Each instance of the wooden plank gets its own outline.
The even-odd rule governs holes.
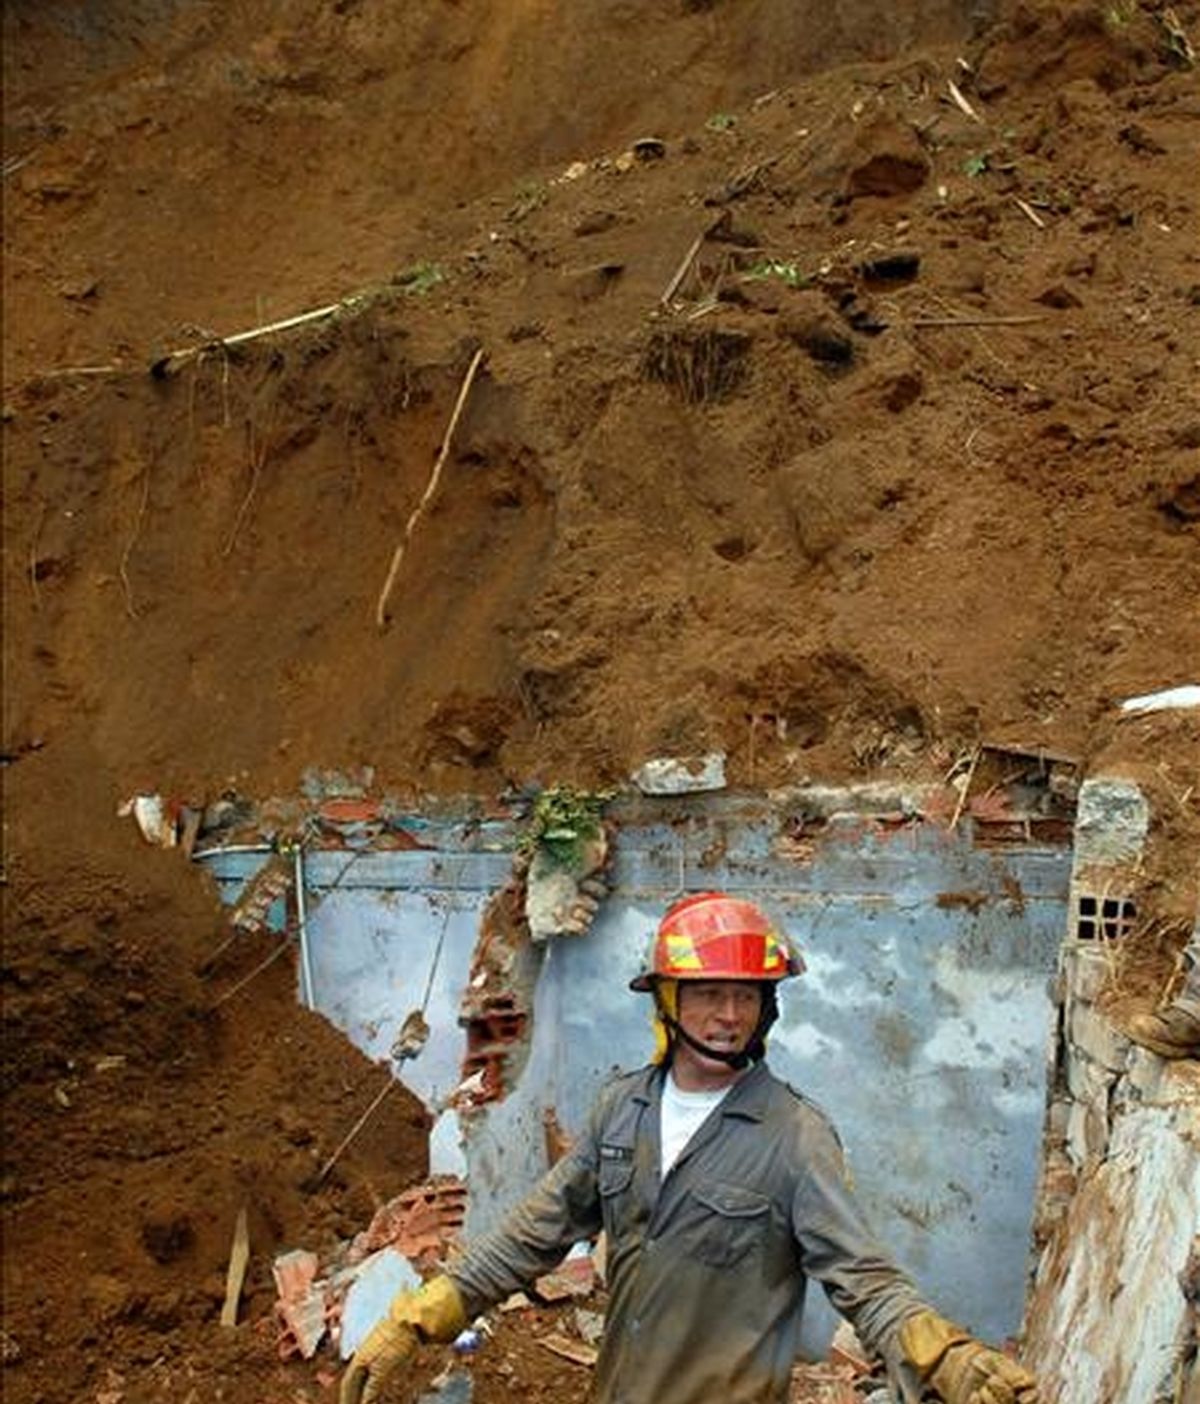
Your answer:
[[[575,1341],[559,1332],[552,1332],[540,1338],[540,1344],[549,1351],[580,1366],[590,1368],[594,1366],[598,1357],[596,1348],[581,1341]]]
[[[227,1274],[225,1298],[220,1317],[221,1327],[236,1327],[239,1302],[249,1257],[247,1211],[244,1205],[240,1210],[236,1222]]]

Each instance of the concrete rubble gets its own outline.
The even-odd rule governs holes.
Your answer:
[[[379,1208],[367,1228],[322,1258],[310,1251],[295,1248],[276,1257],[272,1266],[277,1291],[276,1311],[279,1327],[277,1346],[282,1358],[298,1355],[311,1360],[328,1332],[336,1345],[341,1344],[344,1320],[348,1319],[352,1344],[359,1342],[384,1312],[395,1290],[419,1282],[418,1270],[431,1271],[443,1262],[459,1239],[465,1211],[466,1187],[453,1177],[441,1177],[410,1188]]]
[[[644,795],[675,795],[718,791],[726,788],[724,752],[714,752],[702,756],[691,758],[662,757],[648,760],[632,775],[633,782]]]

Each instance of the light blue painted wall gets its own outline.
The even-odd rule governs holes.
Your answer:
[[[595,1089],[613,1068],[638,1066],[650,1049],[647,1000],[626,990],[663,907],[682,892],[717,886],[758,898],[776,911],[809,965],[805,976],[786,987],[769,1059],[775,1071],[826,1107],[846,1143],[861,1198],[890,1249],[942,1308],[992,1339],[1014,1333],[1020,1324],[1039,1154],[1052,1006],[1046,990],[1066,920],[1070,854],[1067,848],[976,848],[967,822],[955,834],[934,825],[880,826],[846,815],[831,820],[804,861],[777,850],[778,816],[693,803],[675,824],[627,823],[621,827],[612,894],[590,936],[557,943],[546,951],[536,993],[530,1058],[507,1099],[473,1116],[464,1142],[454,1112],[443,1115],[434,1135],[435,1168],[466,1170],[471,1184],[471,1232],[487,1227],[545,1168],[544,1108],[554,1106],[567,1131],[578,1129]],[[403,1015],[429,997],[430,1044],[402,1074],[415,1093],[436,1108],[457,1085],[465,1042],[456,1018],[485,901],[508,876],[511,832],[502,825],[462,828],[449,824],[425,829],[437,850],[383,853],[313,852],[305,859],[316,1006],[371,1057],[386,1058]],[[206,858],[231,898],[260,859],[246,854]]]

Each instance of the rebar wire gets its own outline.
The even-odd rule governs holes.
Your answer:
[[[400,1080],[398,1072],[389,1071],[388,1080],[325,1163],[317,1175],[315,1184],[322,1184],[340,1157],[371,1118],[392,1089]],[[436,973],[439,966],[447,930],[459,889],[457,877],[452,887],[434,953],[420,1009],[423,1022],[427,1010]],[[407,1058],[394,1056],[394,1061],[402,1065]],[[407,1057],[419,1056],[419,1049]]]
[[[439,966],[445,939],[458,891],[457,878],[451,890],[436,946],[420,1008],[422,1016],[426,1014],[435,977]]]
[[[354,850],[348,860],[343,866],[331,883],[323,889],[313,889],[319,892],[318,901],[322,901],[332,892],[338,889],[349,871],[360,858],[366,853],[373,850],[366,848]]]
[[[344,1151],[348,1147],[398,1081],[389,1073],[388,1080],[318,1173],[315,1183],[318,1187],[325,1179]]]
[[[283,942],[241,980],[217,999],[210,1008],[214,1010],[233,997],[286,950],[292,943],[293,938],[290,934]],[[209,978],[220,955],[244,933],[235,928],[206,960],[202,978]],[[321,900],[339,887],[349,870],[367,850],[356,850],[342,867],[331,884],[323,890]],[[277,853],[281,850],[273,845],[269,847],[245,846],[239,851]],[[311,838],[311,833],[304,833],[297,847],[298,853],[306,847]],[[309,1008],[314,1007],[311,974],[310,970],[307,981],[309,992]],[[213,852],[227,852],[233,849],[203,851],[195,857],[202,858]],[[298,890],[301,879],[298,871],[295,879]],[[437,954],[440,958],[441,943],[440,939]],[[431,987],[433,974],[431,970],[430,981]],[[427,988],[426,999],[430,996]],[[444,938],[445,923],[442,934]]]
[[[216,1000],[210,1008],[215,1010],[235,995],[290,947],[292,943],[292,938],[290,934],[285,940],[241,980]]]
[[[203,962],[199,971],[201,978],[206,979],[210,978],[214,972],[216,963],[225,951],[245,934],[240,928],[234,927],[229,934]]]

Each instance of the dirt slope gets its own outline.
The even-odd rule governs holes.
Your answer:
[[[972,47],[974,123],[946,95],[956,49],[828,74],[688,130],[692,100],[659,118],[667,155],[623,171],[610,161],[554,184],[542,169],[521,194],[425,209],[426,231],[373,270],[377,301],[335,323],[196,359],[168,383],[143,372],[167,326],[155,299],[215,307],[162,269],[141,298],[98,275],[43,317],[35,309],[53,279],[13,274],[9,521],[11,738],[25,744],[84,708],[108,770],[165,782],[291,784],[308,763],[373,762],[391,782],[485,787],[547,771],[615,777],[656,749],[723,745],[747,778],[752,729],[757,781],[901,759],[997,733],[1079,750],[1118,697],[1167,682],[1200,641],[1195,610],[1197,485],[1195,214],[1189,179],[1197,122],[1195,74],[1172,65],[1162,26],[1140,11],[1118,25],[1088,11],[1023,13]],[[423,489],[472,345],[488,353],[438,497],[403,568],[388,633],[373,618],[392,548]],[[15,245],[67,240],[88,256],[108,183],[81,176],[89,197],[75,213],[45,196],[45,156],[35,148],[9,210]],[[21,377],[39,334],[64,337],[63,354],[127,372]],[[248,232],[234,200],[202,227],[211,248]],[[670,313],[658,301],[695,236],[710,231]],[[908,276],[864,277],[863,263],[897,251],[920,258]],[[340,225],[310,214],[332,257],[345,247]],[[127,244],[116,267],[151,269],[158,255]],[[332,135],[317,152],[349,178]],[[425,271],[407,285],[383,282],[399,267]],[[143,90],[133,78],[114,89],[127,104]],[[279,209],[264,185],[262,216]],[[122,316],[144,329],[124,340]]]
[[[127,0],[100,8],[74,0],[48,5],[18,1],[5,9],[6,155],[29,156],[7,210],[11,278],[24,311],[10,341],[28,367],[87,360],[201,323],[221,332],[344,292],[394,271],[406,248],[481,194],[506,195],[577,158],[624,145],[648,131],[688,132],[716,111],[738,111],[759,94],[831,62],[890,54],[965,31],[968,17],[950,0],[922,6],[920,18],[878,18],[869,6],[797,6],[785,0],[753,0],[735,13],[708,4],[606,0],[571,11],[534,0],[477,10],[446,0],[414,0],[401,8],[376,1],[256,0],[238,5]],[[97,279],[102,317],[62,317],[63,292]]]
[[[203,970],[221,935],[215,902],[176,861],[148,854],[113,814],[138,787],[202,796],[292,791],[306,768],[372,764],[389,790],[494,792],[533,779],[620,780],[648,754],[722,746],[737,784],[884,773],[935,774],[980,737],[1142,759],[1191,825],[1198,736],[1190,721],[1115,723],[1119,698],[1194,678],[1200,657],[1200,353],[1195,168],[1200,92],[1175,26],[1197,33],[1196,5],[919,6],[921,15],[759,2],[464,6],[458,3],[12,4],[5,9],[5,1327],[23,1354],[3,1380],[14,1401],[219,1396],[239,1404],[319,1388],[311,1372],[278,1373],[258,1335],[224,1341],[214,1324],[232,1216],[253,1187],[256,1316],[267,1310],[266,1252],[343,1230],[424,1166],[419,1108],[399,1098],[326,1194],[299,1189],[382,1076],[294,1006],[286,969],[259,977],[250,1000],[211,1006],[261,954],[248,947]],[[486,352],[431,508],[418,526],[380,631],[374,618],[389,559],[425,488],[470,356]],[[361,292],[337,317],[223,352],[205,341]],[[164,379],[147,370],[166,349],[198,349]]]

